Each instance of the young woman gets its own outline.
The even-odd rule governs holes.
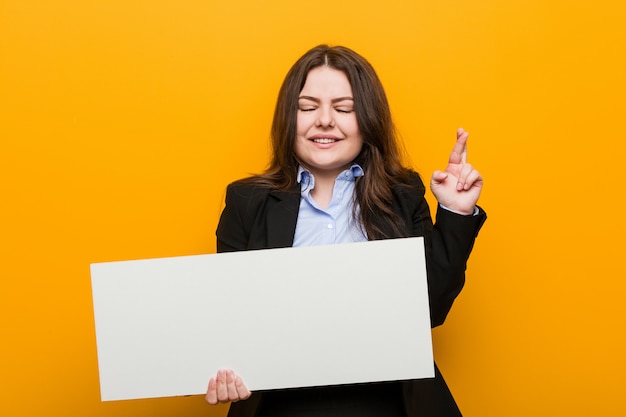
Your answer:
[[[429,185],[439,204],[434,226],[425,197],[425,187],[418,174],[402,165],[399,148],[385,92],[372,66],[362,57],[348,48],[320,45],[306,52],[289,71],[280,90],[272,126],[273,156],[266,173],[234,182],[227,189],[226,204],[217,229],[217,252],[339,243],[418,236],[425,237],[426,257],[432,326],[441,325],[464,284],[466,264],[478,232],[486,218],[485,212],[476,205],[483,183],[482,177],[466,160],[468,134],[461,129],[457,130],[457,139],[445,170],[434,172]],[[250,393],[241,378],[231,370],[220,370],[210,381],[206,397],[207,403],[232,402],[229,417],[248,416],[377,416],[381,417],[456,416],[461,414],[437,368],[434,379],[283,390]]]

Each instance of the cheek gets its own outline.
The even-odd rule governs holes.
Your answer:
[[[299,131],[298,131],[295,139],[293,143],[293,152],[297,155],[295,156],[301,157],[302,155],[303,145],[305,141],[304,136],[305,138],[305,135]]]
[[[359,141],[355,141],[354,152],[354,158],[355,158],[360,154],[363,147],[363,141],[361,140],[357,140]]]
[[[309,129],[311,125],[311,117],[306,113],[299,112],[296,121],[296,131],[298,135],[304,135]]]
[[[360,132],[358,122],[355,114],[354,112],[348,116],[351,116],[346,118],[342,121],[342,126],[345,133],[350,135],[353,136],[360,136]]]

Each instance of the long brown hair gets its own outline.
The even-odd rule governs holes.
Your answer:
[[[294,148],[299,95],[305,83],[309,71],[316,67],[327,66],[345,73],[352,87],[356,117],[360,133],[363,139],[363,147],[354,162],[363,168],[365,175],[357,179],[355,189],[355,202],[359,210],[355,212],[370,240],[390,237],[386,231],[391,231],[395,237],[407,234],[391,209],[393,196],[392,187],[408,184],[409,170],[402,165],[401,152],[384,88],[371,64],[364,58],[349,48],[338,46],[319,45],[306,52],[292,67],[287,74],[280,89],[274,114],[271,135],[273,155],[266,171],[262,174],[251,178],[247,181],[285,191],[292,190],[297,180],[297,172],[299,164],[296,158]]]

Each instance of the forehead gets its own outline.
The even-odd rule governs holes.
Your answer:
[[[326,66],[314,68],[308,72],[304,86],[301,91],[301,95],[316,97],[345,97],[352,96],[352,88],[348,79],[345,73],[339,70]]]

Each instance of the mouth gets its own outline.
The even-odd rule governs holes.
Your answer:
[[[315,143],[324,144],[328,144],[337,142],[338,140],[339,139],[331,138],[312,138],[314,139],[310,139]]]

